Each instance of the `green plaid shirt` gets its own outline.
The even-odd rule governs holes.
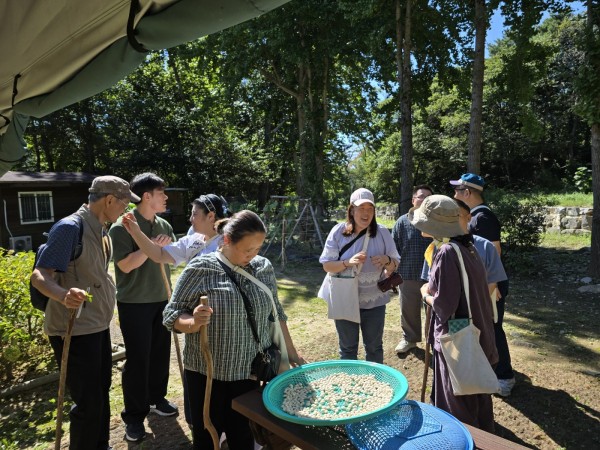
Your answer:
[[[213,360],[213,378],[224,381],[233,381],[249,378],[251,363],[260,348],[253,336],[248,320],[242,297],[239,290],[220,265],[215,253],[195,257],[186,267],[177,281],[172,297],[163,314],[163,323],[170,331],[178,317],[184,313],[191,313],[199,303],[200,296],[206,295],[213,312],[208,329],[209,345]],[[271,300],[265,292],[255,284],[241,275],[233,273],[238,285],[244,290],[254,309],[258,334],[263,348],[267,348],[271,343],[269,327],[272,310]],[[273,267],[268,260],[260,256],[256,256],[245,269],[249,273],[268,286],[272,291],[278,312],[282,320],[288,320],[277,298],[276,280]],[[206,374],[206,366],[201,354],[200,333],[185,334],[184,363],[186,369]]]

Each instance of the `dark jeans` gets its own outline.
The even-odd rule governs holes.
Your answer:
[[[386,304],[372,309],[360,309],[361,324],[345,320],[335,320],[335,324],[338,335],[341,359],[357,359],[358,348],[359,344],[359,331],[362,331],[362,335],[367,361],[383,363],[383,334],[385,319]]]
[[[126,361],[122,374],[122,385],[124,400],[124,409],[120,415],[126,424],[142,423],[149,412],[149,405],[162,402],[166,395],[169,376],[170,350],[171,340],[169,331],[162,325],[162,313],[167,301],[162,302],[138,304],[117,302],[120,326],[124,341],[126,352]]]
[[[187,379],[186,374],[185,376],[186,371],[184,371],[183,383],[184,395],[184,411],[186,423],[191,424],[192,424],[192,419],[190,406],[188,396],[184,394],[187,392]]]
[[[496,376],[500,379],[510,379],[514,377],[514,374],[511,363],[511,358],[506,336],[502,327],[505,309],[505,302],[509,289],[509,281],[507,280],[498,283],[498,288],[502,297],[497,303],[498,321],[494,325],[496,345],[499,356],[499,361],[495,369]]]
[[[107,449],[109,444],[109,430],[110,412],[109,391],[111,384],[112,353],[109,330],[86,335],[73,336],[70,344],[66,383],[71,397],[75,405],[69,414],[70,420],[70,450]],[[49,336],[56,360],[60,366],[63,348],[63,338],[59,336]]]
[[[247,418],[231,408],[232,400],[237,397],[258,387],[259,383],[254,380],[225,381],[213,380],[210,402],[210,417],[219,437],[225,431],[228,447],[232,450],[254,450],[254,440]],[[206,376],[197,372],[185,369],[186,389],[184,395],[188,397],[193,427],[193,441],[194,449],[213,449],[212,440],[208,431],[204,429],[203,416],[203,411],[206,383]]]

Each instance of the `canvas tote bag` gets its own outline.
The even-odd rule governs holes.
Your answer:
[[[274,321],[270,325],[270,336],[272,341],[279,349],[281,353],[281,360],[278,374],[290,369],[289,357],[288,355],[286,342],[282,331],[280,322],[273,296],[271,290],[262,282],[238,266],[233,266],[227,258],[224,257],[218,250],[215,257],[225,264],[233,271],[245,277],[254,283],[264,291],[269,297],[271,301]]]
[[[496,376],[479,343],[480,330],[470,321],[469,325],[454,333],[448,333],[440,337],[442,352],[446,361],[454,396],[486,393],[490,394],[499,392],[499,384]],[[456,244],[450,243],[458,254],[461,270],[463,284],[469,312],[469,318],[471,318],[468,277],[460,250]]]
[[[358,289],[358,276],[362,269],[362,263],[353,269],[351,275],[334,274],[328,273],[323,283],[328,285],[326,289],[329,291],[329,295],[323,297],[320,289],[319,296],[327,301],[328,307],[328,318],[335,320],[348,320],[356,323],[360,323],[360,313]],[[368,246],[369,236],[367,232],[364,241],[362,251],[366,251]]]

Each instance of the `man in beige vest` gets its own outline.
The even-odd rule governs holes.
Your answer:
[[[72,215],[60,220],[51,228],[46,245],[40,254],[31,278],[32,285],[49,298],[45,311],[44,330],[48,336],[59,366],[62,358],[63,342],[71,310],[78,309],[73,327],[68,362],[66,383],[74,403],[70,413],[70,449],[109,449],[109,427],[110,411],[109,394],[112,358],[109,325],[114,313],[116,288],[112,278],[108,273],[108,265],[112,255],[112,245],[104,224],[108,222],[114,223],[126,208],[130,201],[139,201],[139,197],[132,193],[126,180],[113,176],[102,176],[94,179],[89,190],[89,203],[83,205]],[[83,227],[81,238],[81,254],[71,261],[80,239],[80,227]],[[92,302],[86,301],[89,292]]]

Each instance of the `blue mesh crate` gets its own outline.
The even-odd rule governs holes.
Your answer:
[[[329,426],[349,423],[364,420],[382,413],[392,408],[406,397],[408,390],[408,382],[402,373],[386,365],[371,362],[352,360],[332,360],[307,364],[282,373],[269,382],[263,392],[263,401],[267,410],[277,417],[287,421],[304,425]],[[306,384],[334,374],[344,373],[352,375],[374,375],[378,381],[387,383],[392,389],[393,393],[390,401],[371,412],[337,419],[322,419],[299,417],[285,412],[281,407],[284,397],[284,391],[289,385]]]
[[[414,449],[425,450],[470,450],[474,448],[473,439],[464,425],[450,414],[433,406],[414,401],[403,401],[385,413],[364,421],[351,423],[346,425],[346,432],[353,445],[360,450],[393,450],[397,449],[408,450]]]

